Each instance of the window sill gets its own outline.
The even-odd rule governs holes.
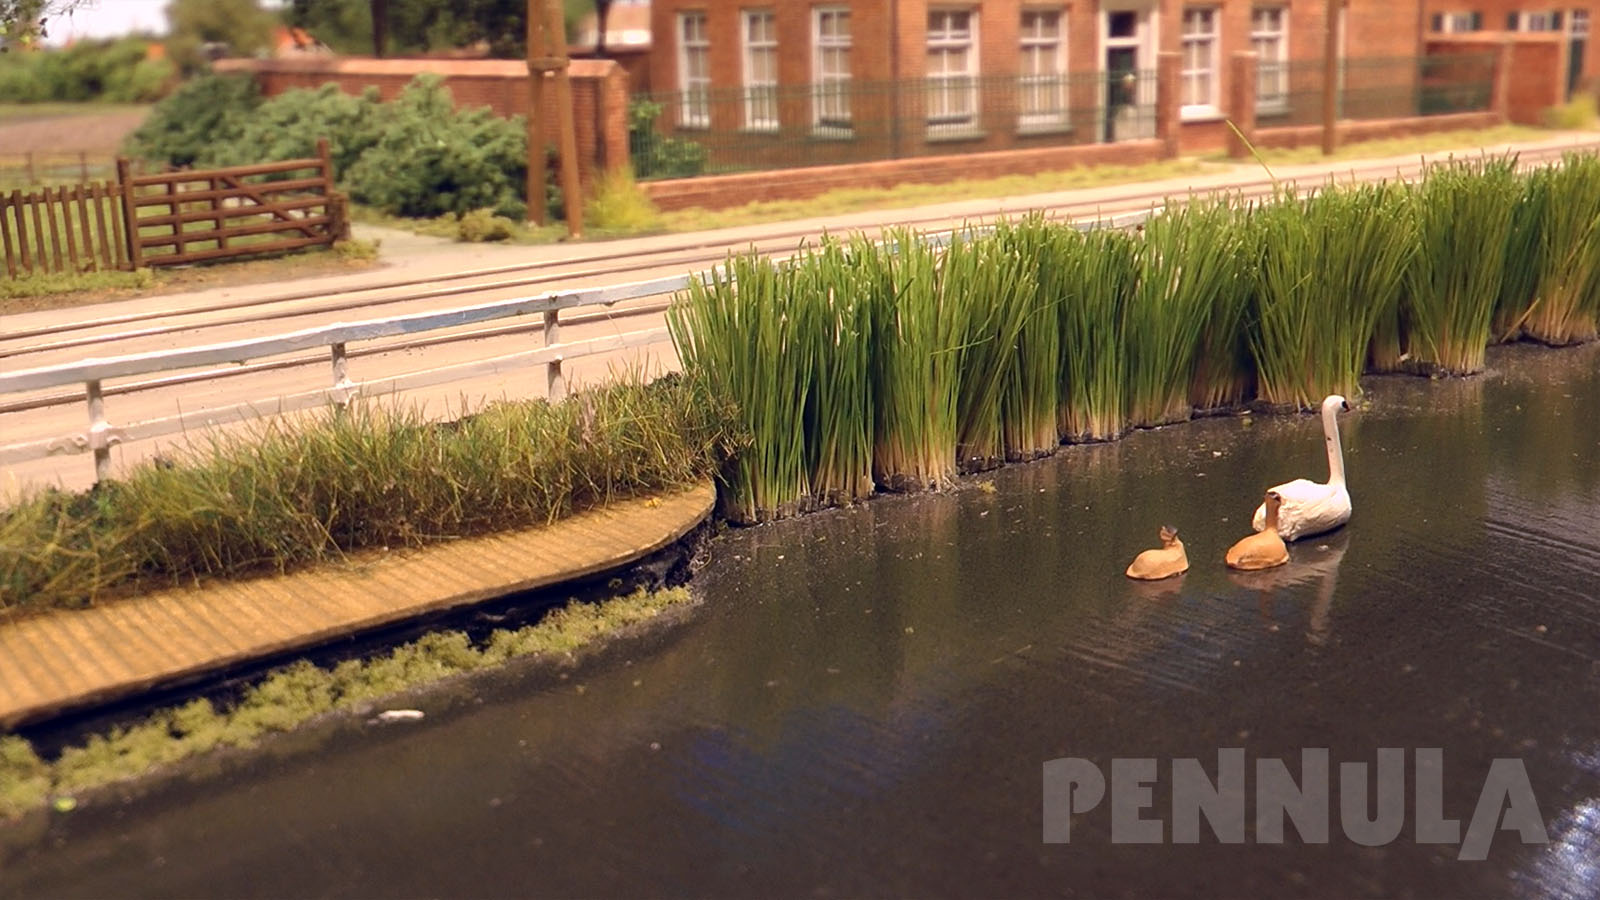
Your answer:
[[[834,126],[813,126],[809,135],[811,139],[822,141],[849,141],[854,140],[856,136],[853,128]]]
[[[1281,118],[1289,116],[1291,111],[1287,104],[1283,105],[1275,105],[1268,107],[1259,107],[1256,111],[1257,118]]]
[[[925,137],[926,142],[931,143],[957,142],[979,140],[987,138],[987,132],[975,126],[930,126]]]
[[[1074,129],[1070,123],[1065,121],[1056,121],[1052,122],[1019,123],[1015,133],[1020,137],[1056,135],[1072,133]]]
[[[1198,123],[1222,121],[1226,119],[1226,115],[1217,107],[1209,105],[1184,107],[1180,111],[1180,121],[1186,123]]]
[[[746,126],[738,129],[739,133],[753,135],[778,135],[781,129],[776,125],[770,126]]]

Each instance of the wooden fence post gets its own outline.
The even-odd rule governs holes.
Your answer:
[[[129,268],[134,271],[142,267],[142,253],[139,241],[138,216],[135,201],[135,193],[129,159],[119,156],[116,161],[116,168],[121,198],[124,228],[125,246]]]

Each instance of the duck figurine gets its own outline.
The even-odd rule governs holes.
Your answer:
[[[1260,531],[1242,539],[1229,548],[1225,556],[1226,565],[1232,569],[1249,571],[1265,569],[1283,565],[1289,561],[1287,546],[1278,529],[1278,518],[1283,499],[1275,490],[1268,490],[1264,500],[1264,528]]]
[[[1144,551],[1137,556],[1128,567],[1125,573],[1129,578],[1151,581],[1164,579],[1184,573],[1189,567],[1185,549],[1174,528],[1162,526],[1159,533],[1162,547]]]

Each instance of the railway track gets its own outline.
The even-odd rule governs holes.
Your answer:
[[[155,309],[0,333],[0,365],[7,369],[32,366],[29,355],[78,350],[77,355],[106,355],[106,346],[125,341],[339,313],[367,319],[387,306],[446,300],[449,305],[467,304],[488,293],[545,289],[591,279],[619,280],[665,269],[693,269],[713,265],[732,253],[752,248],[767,256],[791,254],[802,241],[819,239],[821,229],[781,229],[765,233],[753,244],[692,237],[644,252],[624,255],[602,249],[581,256],[460,272],[452,276],[394,280],[334,294],[311,290],[183,308]],[[975,217],[979,220],[1036,209],[1052,220],[1088,221],[1148,210],[1171,199],[1171,192],[1139,191],[1106,203],[1069,202],[1042,206],[997,205]],[[1337,179],[1344,183],[1418,177],[1425,166],[1420,162],[1404,165],[1355,163]],[[1600,140],[1582,144],[1521,153],[1519,160],[1523,168],[1546,164],[1573,150],[1600,151]],[[896,216],[881,226],[941,230],[962,225],[946,215]],[[1272,178],[1263,177],[1244,183],[1234,182],[1217,191],[1251,199],[1270,196],[1279,186]],[[619,312],[636,315],[659,311],[662,303]]]

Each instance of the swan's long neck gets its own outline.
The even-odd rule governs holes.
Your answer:
[[[1345,482],[1345,475],[1341,441],[1337,419],[1337,409],[1335,405],[1326,405],[1322,410],[1323,423],[1329,470],[1329,484],[1342,486]]]

